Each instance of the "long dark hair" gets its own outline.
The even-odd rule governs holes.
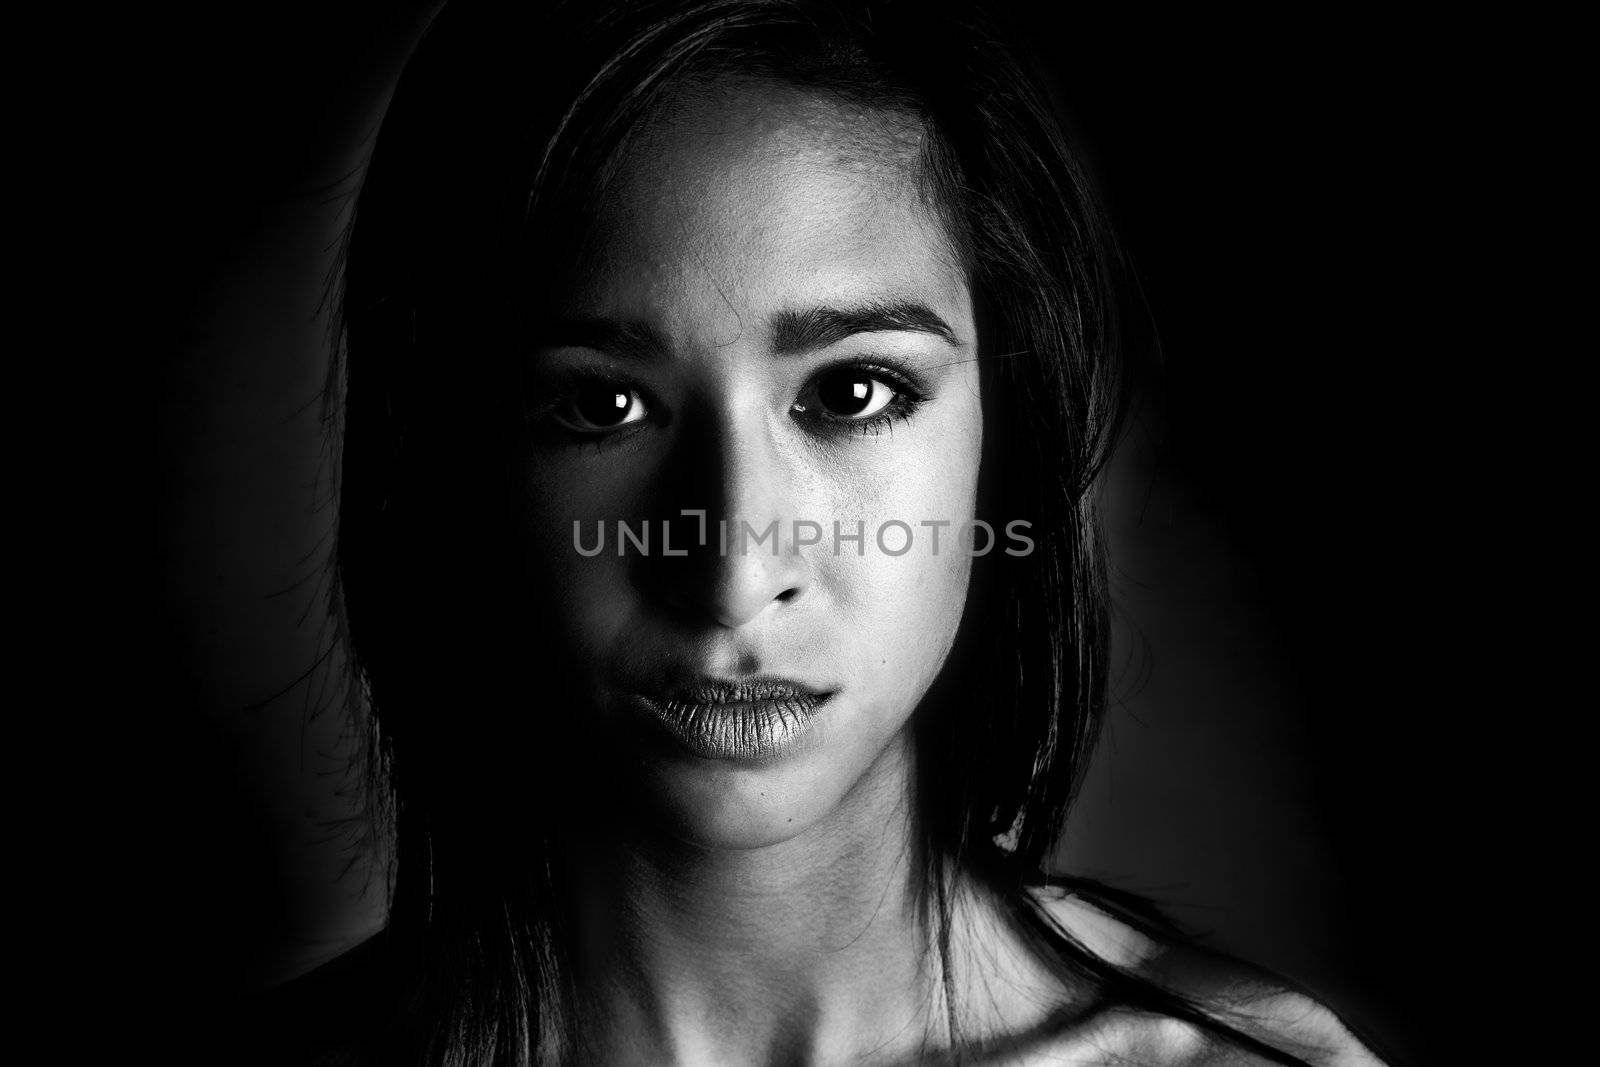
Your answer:
[[[1114,239],[1051,109],[995,26],[968,4],[882,0],[621,0],[612,3],[478,4],[455,0],[436,18],[409,63],[377,138],[346,241],[340,311],[342,350],[330,391],[342,432],[337,563],[359,682],[354,701],[370,740],[369,797],[393,847],[389,937],[415,980],[382,1058],[467,1064],[561,1057],[575,1041],[558,842],[574,825],[552,765],[524,755],[559,748],[559,726],[530,707],[526,678],[540,677],[538,619],[503,576],[514,564],[509,463],[521,326],[581,242],[588,211],[627,139],[675,85],[727,75],[777,78],[850,105],[895,112],[923,128],[922,180],[964,260],[976,308],[986,424],[979,517],[1030,522],[1034,552],[978,558],[958,644],[915,719],[923,909],[940,965],[949,972],[952,874],[963,871],[993,888],[1057,970],[1091,982],[1109,998],[1186,1018],[1285,1062],[1297,1062],[1221,1025],[1191,1003],[1100,960],[1051,919],[1030,889],[1042,881],[1103,718],[1109,625],[1104,558],[1093,487],[1114,440],[1122,407],[1120,298],[1127,275]]]

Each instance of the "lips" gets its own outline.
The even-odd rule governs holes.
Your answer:
[[[757,761],[776,757],[796,746],[833,694],[789,679],[762,676],[740,679],[698,678],[682,683],[632,694],[633,705],[660,726],[677,743],[699,757],[718,760]]]

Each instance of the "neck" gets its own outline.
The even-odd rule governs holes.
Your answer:
[[[581,914],[577,950],[583,1028],[590,1053],[600,1062],[842,1062],[910,1040],[910,1050],[926,1031],[937,995],[917,899],[918,878],[907,743],[896,744],[828,818],[785,841],[754,849],[711,849],[639,826],[619,826],[573,858]]]

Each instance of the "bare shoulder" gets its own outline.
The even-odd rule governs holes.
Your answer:
[[[1109,1007],[1062,1030],[1015,1061],[1020,1065],[1060,1065],[1116,1062],[1193,1067],[1229,1064],[1263,1064],[1275,1061],[1249,1042],[1226,1036],[1231,1031],[1316,1067],[1383,1067],[1332,1010],[1307,994],[1288,987],[1283,980],[1225,956],[1168,941],[1140,929],[1079,895],[1057,890],[1041,890],[1039,898],[1047,913],[1068,933],[1092,951],[1120,967],[1137,972],[1185,998],[1224,1026],[1220,1031],[1170,1015],[1124,1007]]]

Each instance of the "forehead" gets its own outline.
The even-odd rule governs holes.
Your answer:
[[[696,295],[715,294],[728,311],[755,311],[773,303],[867,297],[900,297],[966,304],[966,282],[939,214],[923,193],[919,163],[922,135],[920,124],[903,116],[846,105],[773,82],[742,81],[680,91],[632,141],[607,185],[570,300],[594,312],[604,306],[694,302]]]

